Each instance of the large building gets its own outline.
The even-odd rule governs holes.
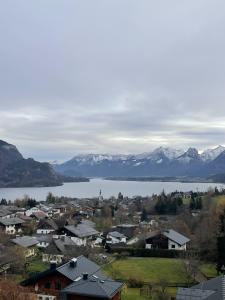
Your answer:
[[[29,278],[21,283],[21,285],[28,287],[38,295],[38,300],[54,299],[67,300],[101,300],[99,299],[117,300],[121,300],[121,291],[123,284],[112,280],[106,277],[102,272],[100,266],[83,256],[79,256],[62,265],[58,266],[58,267],[54,264],[47,270]]]

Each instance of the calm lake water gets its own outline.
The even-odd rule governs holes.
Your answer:
[[[225,185],[221,184],[209,183],[190,183],[168,182],[142,182],[120,181],[115,181],[99,179],[91,179],[91,182],[73,183],[66,183],[62,186],[56,187],[26,188],[4,188],[0,189],[0,199],[5,198],[12,201],[25,195],[29,195],[29,196],[38,200],[45,200],[48,192],[52,192],[56,196],[64,196],[81,198],[98,196],[101,188],[103,197],[107,198],[111,196],[117,196],[120,191],[124,196],[131,197],[137,195],[146,196],[155,193],[160,194],[164,188],[166,193],[172,192],[177,190],[185,192],[193,190],[194,191],[206,191],[210,188],[218,187],[219,188],[225,188]]]

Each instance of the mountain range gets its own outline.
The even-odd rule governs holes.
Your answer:
[[[15,146],[7,143],[7,142],[0,140],[0,187],[23,187],[46,186],[55,186],[62,185],[66,181],[87,181],[83,178],[76,178],[67,177],[63,175],[57,173],[52,166],[48,163],[41,163],[31,158],[25,159]]]
[[[74,176],[103,177],[112,177],[116,176],[125,177],[148,176],[165,177],[169,176],[182,177],[199,177],[204,178],[212,177],[219,174],[225,174],[225,147],[219,146],[213,149],[207,149],[201,153],[195,148],[190,148],[186,150],[179,149],[175,149],[168,147],[160,147],[148,153],[133,155],[120,155],[98,154],[89,154],[75,155],[72,159],[61,164],[57,164],[53,165],[54,169],[58,172],[65,175]]]

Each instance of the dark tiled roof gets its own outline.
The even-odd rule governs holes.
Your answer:
[[[121,282],[118,282],[111,280],[106,279],[102,280],[102,279],[95,276],[89,276],[88,280],[81,279],[73,283],[61,291],[61,294],[71,294],[89,297],[101,298],[106,299],[110,299],[119,291],[120,291],[123,285]]]
[[[126,236],[125,235],[120,233],[116,231],[111,231],[113,232],[109,232],[108,235],[109,235],[116,238],[125,238]]]
[[[180,245],[183,245],[190,241],[190,239],[189,239],[183,235],[177,232],[172,229],[167,229],[169,230],[158,231],[160,230],[156,231],[150,232],[146,239],[151,238],[159,234],[161,234],[165,236],[169,239],[175,242]]]
[[[94,274],[96,274],[100,272],[101,277],[105,277],[100,271],[100,266],[99,266],[90,260],[83,256],[78,256],[77,259],[76,267],[74,267],[74,268],[70,266],[70,261],[63,265],[58,267],[57,270],[57,271],[73,281],[77,279],[78,277],[82,276],[83,273],[87,273],[91,275]]]
[[[63,253],[64,254],[66,254],[68,249],[74,248],[76,246],[75,244],[69,237],[65,236],[58,239],[54,240],[54,242],[59,251]]]
[[[223,275],[222,275],[207,281],[201,283],[190,288],[179,288],[177,292],[177,296],[176,299],[179,300],[206,300],[204,299],[211,300],[224,300],[225,298],[225,276]]]
[[[50,219],[42,219],[39,221],[38,228],[39,229],[50,228],[54,230],[58,230],[58,226],[55,222],[54,220]]]
[[[14,218],[5,218],[7,219],[0,218],[0,223],[6,226],[11,225],[16,225],[24,223],[24,221],[16,217]]]
[[[99,232],[97,231],[93,228],[84,224],[78,224],[77,226],[71,225],[65,226],[65,230],[66,229],[73,234],[78,237],[81,238],[97,235]]]
[[[12,242],[22,247],[26,248],[34,246],[39,243],[35,237],[27,236],[21,236],[23,237],[18,237],[14,239],[12,239]]]

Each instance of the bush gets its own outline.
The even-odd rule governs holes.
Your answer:
[[[144,282],[140,280],[133,278],[129,278],[127,282],[128,287],[133,288],[140,288],[144,286]]]

